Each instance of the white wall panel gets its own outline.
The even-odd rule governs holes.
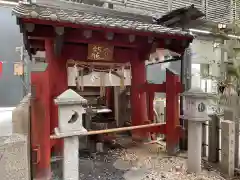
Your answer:
[[[96,87],[98,86],[99,88],[100,84],[100,73],[98,72],[92,72],[94,73],[90,73],[90,74],[83,77],[83,82],[84,86]],[[110,76],[109,73],[105,73],[105,77],[104,75],[105,81],[105,86],[120,86],[120,78],[112,74],[110,78]],[[75,77],[76,79],[76,71],[74,67],[68,67],[68,86],[76,86]],[[131,85],[131,74],[130,70],[126,70],[125,77],[124,85]],[[91,77],[95,76],[94,77],[94,78]],[[93,79],[95,80],[92,80]]]
[[[195,64],[208,64],[214,60],[216,59],[216,54],[213,47],[213,41],[209,41],[203,40],[195,39],[192,44],[192,63]]]

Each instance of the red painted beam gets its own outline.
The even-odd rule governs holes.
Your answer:
[[[163,84],[150,84],[146,82],[145,84],[139,86],[139,92],[147,92],[152,93],[157,92],[161,92],[165,93],[166,91],[166,85],[165,81]]]
[[[50,39],[55,37],[56,35],[55,30],[53,26],[39,25],[35,25],[35,27],[33,31],[34,32],[28,32],[28,36],[30,37],[34,37],[36,39],[46,39],[50,38]]]
[[[166,91],[166,82],[165,82],[161,84],[152,84],[146,83],[140,86],[139,89],[140,92],[146,92],[150,93],[159,92],[165,93]],[[183,91],[183,87],[181,83],[179,82],[177,82],[176,85],[176,93],[179,94],[177,93],[182,93]]]
[[[30,23],[46,25],[58,26],[69,27],[80,29],[81,28],[87,28],[92,30],[96,30],[103,29],[106,31],[113,31],[117,33],[129,34],[133,34],[143,36],[148,36],[152,37],[161,38],[181,40],[190,40],[194,39],[192,37],[174,34],[159,33],[151,32],[138,31],[129,29],[112,27],[100,27],[92,26],[84,24],[77,24],[60,22],[47,20],[43,20],[31,18],[23,18],[21,19],[23,23]]]
[[[29,38],[30,47],[40,49],[45,49],[45,41],[44,40],[30,39]]]
[[[121,34],[115,33],[113,38],[112,40],[108,40],[106,36],[107,36],[107,32],[101,31],[92,31],[92,37],[88,38],[84,37],[83,32],[83,30],[75,29],[73,30],[67,30],[66,34],[64,36],[65,43],[66,42],[82,43],[89,44],[87,43],[102,44],[108,44],[110,45],[123,47],[136,48],[147,43],[148,39],[145,37],[137,36],[134,42],[131,43],[129,40],[129,36],[125,34]]]
[[[89,38],[84,37],[83,33],[85,29],[75,29],[67,28],[65,29],[64,40],[65,42],[80,43],[89,44],[87,43],[102,44],[109,44],[115,46],[129,47],[134,48],[147,43],[149,38],[141,36],[137,36],[135,41],[131,43],[129,40],[128,35],[124,34],[115,33],[112,40],[108,40],[106,36],[107,32],[103,31],[92,31],[92,36]],[[54,39],[56,35],[55,30],[53,26],[36,25],[34,30],[33,32],[29,32],[28,35],[30,39]]]
[[[92,37],[88,39],[86,39],[83,35],[83,31],[88,29],[86,28],[88,27],[84,27],[80,29],[73,29],[70,27],[66,27],[65,32],[65,41],[67,42],[80,43],[86,43],[84,44],[91,43],[107,43],[111,45],[122,47],[136,48],[136,47],[140,48],[139,51],[141,53],[141,57],[146,57],[142,59],[144,59],[148,58],[148,54],[152,51],[155,51],[157,47],[158,48],[166,48],[166,43],[165,45],[164,39],[169,39],[168,37],[164,38],[157,38],[156,36],[154,46],[148,43],[148,36],[144,36],[133,33],[136,35],[136,39],[134,42],[130,43],[128,37],[129,34],[116,32],[117,31],[109,31],[111,30],[101,28],[97,30],[92,30],[93,32]],[[36,24],[33,32],[28,32],[28,34],[29,38],[34,39],[52,39],[56,36],[54,27],[50,25],[44,25]],[[170,50],[177,52],[181,54],[184,52],[184,48],[182,45],[182,41],[180,40],[172,39],[172,44],[175,44],[173,45],[168,45]],[[115,36],[113,40],[107,40],[106,35],[108,32],[115,33]]]

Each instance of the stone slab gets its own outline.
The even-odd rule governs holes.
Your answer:
[[[27,137],[19,134],[12,134],[14,135],[8,137],[2,138],[0,138],[0,173],[1,177],[0,179],[5,180],[30,180],[29,174],[28,158],[27,141]]]

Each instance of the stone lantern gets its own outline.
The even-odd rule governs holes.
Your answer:
[[[58,106],[58,114],[59,130],[61,134],[67,134],[74,133],[79,134],[82,132],[83,134],[87,132],[87,130],[83,127],[82,122],[82,115],[85,111],[82,105],[87,103],[87,100],[86,100],[74,91],[70,89],[68,89],[60,95],[55,99],[55,102]],[[64,178],[63,179],[79,180],[79,158],[78,156],[79,142],[77,134],[76,136],[72,136],[66,137],[64,139],[64,153],[63,174]]]
[[[185,92],[182,94],[185,98],[184,109],[184,114],[182,117],[182,119],[188,120],[188,171],[190,172],[197,173],[201,172],[201,159],[202,139],[202,124],[206,121],[211,120],[210,119],[208,115],[207,110],[209,102],[208,101],[211,96],[214,96],[207,93],[205,93],[199,88],[195,87],[188,90],[190,91]]]

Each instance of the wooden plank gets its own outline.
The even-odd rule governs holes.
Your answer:
[[[123,63],[107,62],[98,62],[90,61],[86,61],[82,60],[84,61],[76,60],[76,61],[71,59],[67,61],[67,65],[70,66],[79,65],[83,65],[90,66],[88,65],[99,66],[103,66],[103,67],[105,66],[110,67],[108,66],[115,67],[120,67],[125,66],[123,67],[129,68],[130,66],[130,64],[128,63]]]
[[[55,134],[50,136],[51,139],[58,139],[67,137],[76,136],[85,136],[101,134],[114,133],[118,132],[129,131],[139,129],[158,127],[162,128],[161,132],[162,130],[163,132],[166,124],[164,123],[153,123],[151,124],[135,126],[125,127],[120,128],[116,128],[101,130],[93,131],[83,132],[79,131],[81,132],[76,131],[67,133],[60,133],[58,129],[59,128],[55,128]]]

